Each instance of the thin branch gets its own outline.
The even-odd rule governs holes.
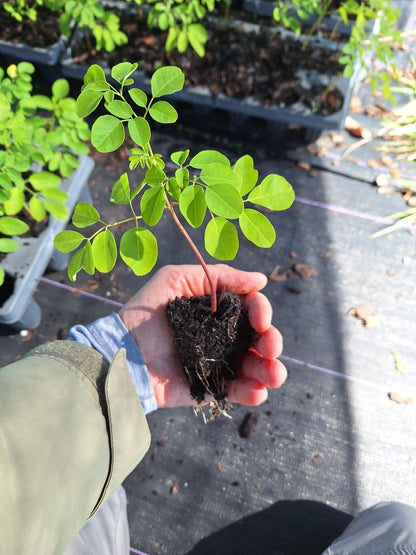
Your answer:
[[[166,206],[172,218],[179,229],[184,236],[197,258],[203,269],[205,273],[208,280],[211,292],[211,313],[215,313],[217,309],[217,302],[216,287],[212,280],[210,273],[204,260],[198,249],[185,229],[178,218],[174,210],[172,205],[167,201]]]

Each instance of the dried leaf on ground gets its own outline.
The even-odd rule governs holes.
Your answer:
[[[179,491],[180,487],[178,483],[174,483],[171,488],[170,491],[171,495],[176,495]]]
[[[309,278],[310,277],[314,277],[318,275],[316,269],[311,266],[307,264],[305,264],[297,263],[293,265],[293,269],[296,274],[303,279]]]
[[[285,270],[280,270],[280,266],[276,266],[272,271],[269,276],[269,279],[277,283],[282,282],[290,278],[290,277],[294,277],[294,271],[290,268],[289,268]]]
[[[309,171],[311,169],[311,165],[307,162],[301,161],[300,160],[297,164],[300,168],[306,171]]]
[[[375,182],[378,187],[388,187],[386,186],[390,185],[390,175],[386,173],[382,173],[378,175],[377,175],[375,179]]]
[[[408,404],[412,403],[412,399],[409,397],[393,392],[389,392],[388,395],[390,399],[391,400],[399,404]]]
[[[241,438],[249,439],[255,432],[260,416],[259,412],[248,412],[244,417],[239,427],[238,431]]]
[[[358,307],[353,307],[348,313],[353,316],[362,321],[365,327],[369,328],[378,326],[380,323],[380,318],[374,309],[370,306],[362,306]]]
[[[362,113],[363,111],[363,107],[362,102],[360,98],[355,96],[351,98],[349,107],[351,113]]]
[[[371,139],[372,135],[371,131],[363,127],[355,120],[351,116],[347,116],[345,120],[345,129],[351,134],[357,137],[365,139]]]
[[[290,267],[284,270],[280,270],[280,266],[276,266],[270,274],[268,278],[275,282],[282,282],[290,278],[299,277],[303,280],[310,277],[314,277],[318,275],[316,269],[311,266],[307,264],[295,263]]]
[[[335,146],[340,146],[344,144],[344,140],[345,140],[344,136],[342,133],[342,132],[337,131],[335,132],[329,132],[329,134],[334,145]]]

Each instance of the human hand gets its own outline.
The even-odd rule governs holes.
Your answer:
[[[159,270],[137,294],[124,305],[119,314],[126,327],[138,346],[148,369],[158,407],[172,407],[198,404],[190,395],[188,382],[184,374],[172,333],[168,325],[165,311],[167,303],[177,297],[184,296],[188,297],[210,294],[209,284],[202,267],[198,265],[185,265],[181,266],[166,266]],[[226,265],[210,265],[208,269],[218,292],[224,288],[239,295],[248,314],[250,324],[256,333],[252,348],[243,356],[237,379],[227,382],[227,397],[229,401],[251,406],[259,405],[267,399],[267,388],[277,388],[285,381],[287,373],[285,367],[277,358],[282,352],[282,338],[280,332],[271,324],[272,316],[272,308],[268,300],[260,291],[267,283],[266,275],[256,272],[245,272]]]

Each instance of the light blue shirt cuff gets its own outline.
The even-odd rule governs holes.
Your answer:
[[[118,315],[115,313],[97,320],[86,326],[80,325],[73,326],[69,332],[69,339],[79,342],[92,347],[100,353],[110,363],[120,348],[124,348],[126,351],[127,366],[133,383],[141,402],[145,415],[157,409],[157,405],[147,368],[139,349]]]

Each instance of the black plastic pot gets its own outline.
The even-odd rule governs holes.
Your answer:
[[[39,279],[44,273],[46,269],[53,270],[61,270],[66,267],[69,256],[58,252],[54,247],[53,240],[56,234],[66,228],[68,220],[58,220],[50,216],[48,225],[37,238],[28,238],[14,237],[21,247],[16,251],[7,255],[1,264],[6,273],[6,279],[3,287],[11,294],[0,307],[0,324],[13,330],[32,329],[39,325],[41,318],[41,309],[32,297]],[[78,167],[70,178],[63,180],[62,189],[66,191],[69,197],[67,204],[69,216],[71,214],[78,200],[90,200],[87,183],[94,166],[93,160],[88,156],[82,156]]]

